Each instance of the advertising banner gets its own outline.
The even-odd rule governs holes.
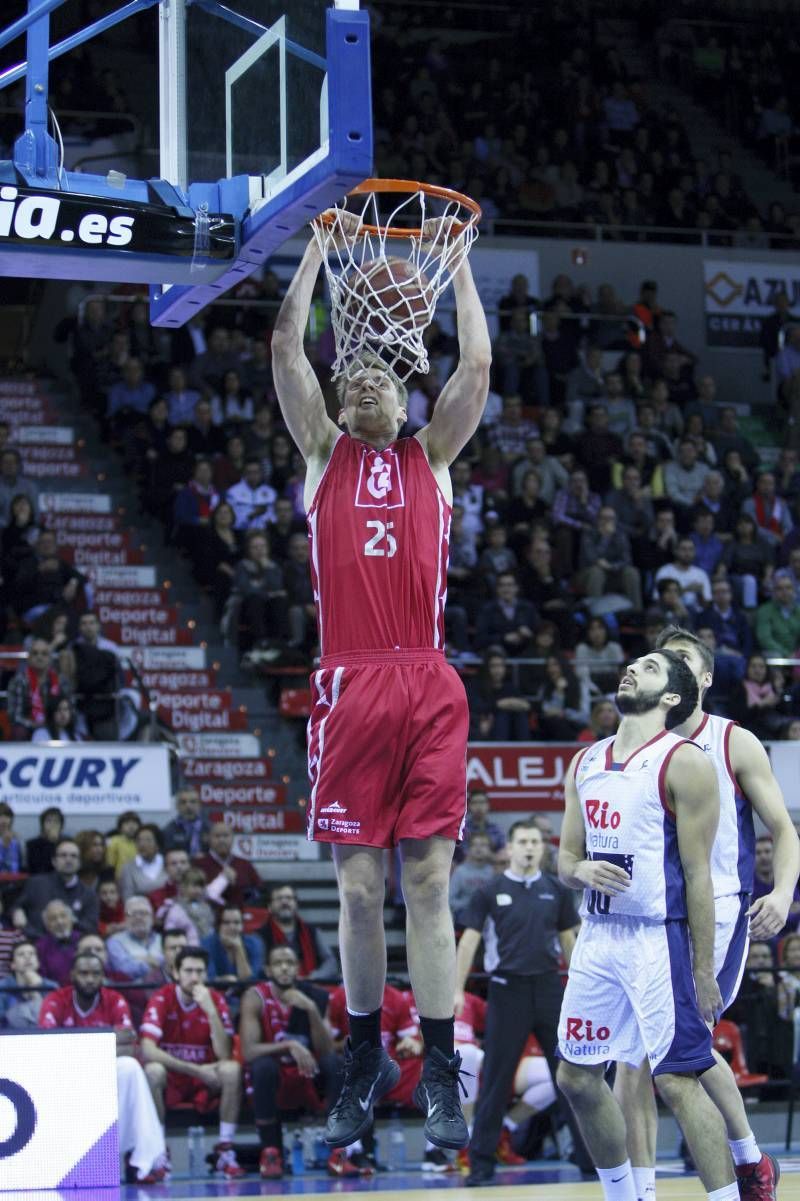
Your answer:
[[[274,835],[297,834],[304,832],[306,824],[305,812],[296,806],[287,807],[267,809],[220,809],[211,811],[208,816],[212,822],[224,822],[236,834],[259,835],[270,834]]]
[[[0,1138],[0,1191],[25,1196],[29,1190],[114,1188],[118,1196],[119,1175],[118,1106],[115,1035],[113,1031],[82,1030],[76,1031],[3,1032],[3,1060],[0,1084]]]
[[[197,732],[199,733],[181,733],[177,735],[180,754],[202,758],[247,758],[261,756],[261,748],[258,738],[250,733]]]
[[[252,861],[263,861],[284,862],[302,860],[317,860],[320,855],[320,844],[308,841],[303,835],[283,835],[245,834],[235,836],[233,844],[233,854]]]
[[[772,313],[776,293],[786,290],[793,308],[800,300],[800,265],[790,262],[705,260],[704,265],[704,305],[707,346],[756,349],[759,345],[762,319]]]
[[[166,747],[139,743],[52,744],[6,743],[0,746],[0,801],[9,804],[17,816],[38,814],[48,807],[57,806],[67,815],[117,814],[126,810],[141,811],[170,812],[172,807],[168,753]]]
[[[73,492],[61,493],[47,492],[40,497],[40,506],[43,512],[56,512],[91,513],[107,514],[112,512],[112,500],[110,495],[99,493],[81,493]]]

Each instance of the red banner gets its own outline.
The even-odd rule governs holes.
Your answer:
[[[571,759],[580,748],[579,744],[543,743],[469,743],[467,758],[467,789],[484,789],[490,798],[492,809],[498,811],[563,811],[564,780]]]
[[[209,817],[212,822],[224,822],[237,834],[279,834],[302,833],[305,829],[305,813],[299,807],[288,807],[273,809],[224,809],[210,810]]]

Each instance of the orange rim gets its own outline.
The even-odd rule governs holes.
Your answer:
[[[457,202],[470,210],[471,216],[467,221],[454,222],[451,228],[452,236],[459,236],[470,226],[480,220],[482,213],[480,206],[468,196],[455,190],[416,181],[392,179],[373,179],[365,180],[350,191],[347,195],[362,195],[370,193],[391,193],[406,192],[410,194],[421,192],[436,198]],[[397,226],[384,226],[364,223],[359,230],[359,236],[373,235],[393,238],[422,237],[422,228],[409,228]],[[327,227],[332,227],[336,217],[322,212],[317,219]]]

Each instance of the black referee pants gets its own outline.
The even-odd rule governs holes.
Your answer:
[[[515,1073],[529,1034],[533,1032],[542,1047],[554,1082],[558,1063],[556,1056],[558,1022],[564,990],[556,971],[533,976],[507,975],[498,970],[490,979],[484,1049],[485,1055],[470,1147],[471,1159],[493,1163],[504,1117],[510,1101]],[[572,1132],[578,1165],[591,1168],[591,1161],[567,1103],[559,1091],[559,1107]]]

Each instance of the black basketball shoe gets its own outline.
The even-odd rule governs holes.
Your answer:
[[[458,1051],[450,1061],[435,1046],[426,1057],[420,1080],[413,1094],[414,1103],[425,1115],[424,1133],[426,1138],[437,1147],[457,1150],[466,1146],[469,1140],[469,1134],[462,1110],[459,1095],[459,1086],[466,1091],[460,1077],[462,1060]]]
[[[344,1053],[344,1079],[339,1096],[327,1118],[324,1137],[327,1144],[333,1147],[344,1147],[356,1141],[371,1125],[373,1118],[373,1106],[384,1095],[397,1085],[400,1078],[400,1068],[381,1047],[373,1048],[365,1042],[354,1051],[348,1038]]]

